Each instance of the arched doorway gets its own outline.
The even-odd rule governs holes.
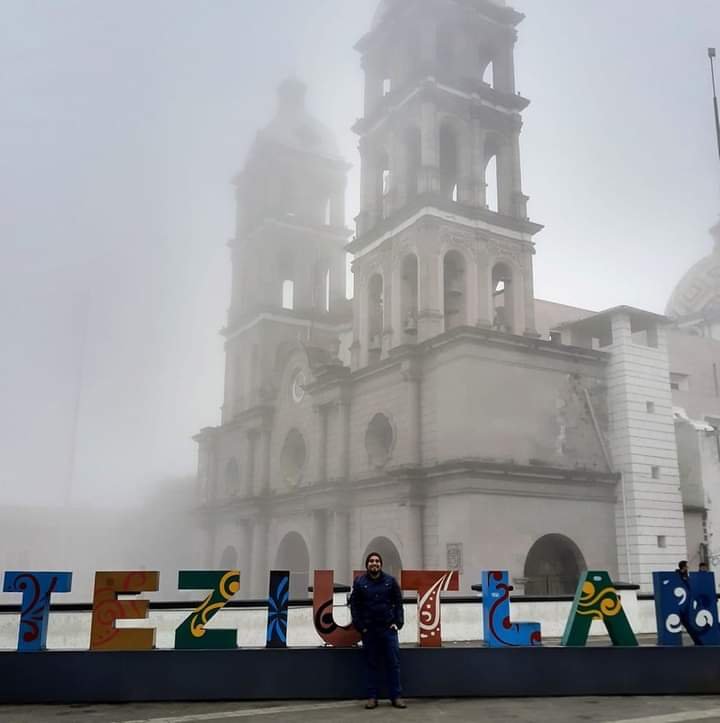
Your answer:
[[[383,570],[400,581],[400,575],[402,568],[402,562],[398,550],[391,540],[385,537],[375,537],[366,548],[361,561],[361,566],[364,566],[365,559],[370,552],[375,552],[379,553],[383,561]]]
[[[296,532],[292,532],[285,535],[280,544],[276,555],[274,569],[290,571],[290,596],[293,599],[308,597],[309,575],[309,569],[310,565],[308,548],[302,536]]]
[[[572,540],[560,534],[550,534],[542,537],[535,542],[528,553],[525,564],[524,575],[527,581],[525,585],[525,591],[527,595],[567,595],[575,593],[580,575],[587,567],[583,556],[580,550]]]

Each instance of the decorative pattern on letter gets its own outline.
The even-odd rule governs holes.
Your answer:
[[[682,628],[685,628],[695,645],[720,645],[720,627],[718,623],[717,606],[714,574],[710,572],[691,572],[688,580],[684,580],[678,572],[653,572],[653,580],[657,633],[657,644],[665,646],[682,646]]]
[[[316,631],[326,643],[335,647],[350,647],[358,643],[361,639],[361,635],[352,624],[341,626],[334,621],[333,610],[334,572],[330,570],[316,570],[314,574],[313,595],[313,620]]]
[[[136,619],[147,618],[149,604],[147,600],[118,600],[118,594],[128,595],[158,590],[159,572],[135,571],[131,572],[113,571],[96,572],[93,602],[90,645],[90,650],[145,650],[154,648],[156,629],[128,628],[119,629],[115,627],[115,620]]]
[[[210,593],[203,601],[178,627],[175,632],[175,649],[231,649],[237,647],[237,630],[207,630],[205,626],[231,599],[240,590],[240,572],[236,570],[229,571],[178,571],[178,589],[185,590],[212,589]]]
[[[511,623],[510,604],[509,598],[512,588],[509,584],[509,576],[507,571],[482,571],[483,613],[484,634],[485,644],[489,647],[524,647],[541,645],[541,627],[539,623],[530,622],[516,623]]]
[[[266,639],[266,648],[287,648],[287,628],[289,593],[289,584],[290,576],[289,571],[271,571],[269,580],[268,611]]]
[[[440,593],[447,590],[454,591],[459,590],[459,576],[457,571],[435,571],[403,570],[401,574],[401,590],[416,590],[418,594],[417,610],[418,626],[418,644],[422,647],[441,647],[442,643],[441,634],[441,607]]]
[[[51,596],[53,592],[71,592],[72,572],[45,572],[9,571],[5,573],[3,591],[7,592],[22,593],[22,599],[18,637],[18,652],[37,652],[45,649]]]
[[[565,646],[585,646],[592,620],[603,621],[614,646],[637,646],[638,642],[627,619],[616,591],[607,571],[586,571],[581,575],[573,604],[561,644]]]

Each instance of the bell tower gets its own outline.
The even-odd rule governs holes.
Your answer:
[[[223,422],[231,421],[237,415],[273,398],[272,378],[281,345],[298,341],[336,351],[339,324],[349,320],[349,304],[346,300],[346,254],[344,247],[350,234],[345,225],[345,199],[348,165],[341,159],[333,133],[305,110],[306,85],[292,77],[279,85],[277,114],[270,124],[258,133],[242,172],[235,178],[237,215],[235,236],[230,243],[232,258],[232,295],[226,330],[226,368]]]
[[[355,124],[362,162],[361,201],[356,237],[348,247],[355,256],[353,270],[355,277],[353,368],[357,368],[386,357],[392,348],[425,340],[459,326],[486,326],[505,333],[535,335],[533,280],[533,235],[543,228],[527,218],[527,198],[522,191],[520,163],[521,113],[530,103],[515,91],[514,52],[518,25],[525,16],[506,6],[503,0],[381,0],[369,33],[356,46],[362,57],[365,80],[364,117]]]

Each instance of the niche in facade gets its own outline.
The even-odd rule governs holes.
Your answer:
[[[281,476],[284,482],[289,485],[298,485],[302,479],[304,469],[307,455],[305,442],[301,433],[296,429],[291,429],[287,435],[281,451],[280,460],[280,468]]]
[[[370,466],[377,468],[381,468],[386,464],[390,457],[394,440],[394,432],[389,420],[384,414],[378,413],[373,417],[368,426],[365,437],[365,446],[368,456]]]
[[[514,332],[513,277],[511,269],[505,263],[499,263],[494,266],[492,274],[493,304],[493,327],[499,331],[510,333]]]
[[[418,259],[413,253],[403,259],[401,271],[401,311],[403,338],[404,343],[410,343],[416,340],[418,328]]]
[[[452,249],[445,255],[444,262],[444,308],[445,330],[466,324],[466,287],[465,260],[461,253]]]
[[[384,321],[384,311],[383,280],[380,274],[374,274],[370,279],[368,286],[368,363],[373,363],[379,360],[382,347],[382,336]]]

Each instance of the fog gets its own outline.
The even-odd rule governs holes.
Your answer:
[[[358,209],[358,152],[350,126],[362,113],[362,74],[353,45],[368,28],[378,0],[152,0],[4,0],[0,42],[0,331],[3,344],[0,373],[3,413],[0,423],[0,507],[54,508],[69,500],[74,508],[133,507],[171,489],[186,489],[197,464],[193,433],[219,423],[223,378],[222,328],[229,302],[230,259],[226,241],[235,233],[232,180],[257,132],[274,115],[276,85],[291,73],[308,83],[308,109],[336,132],[343,154],[353,166],[348,193],[348,226]],[[520,27],[516,61],[518,91],[533,101],[525,114],[522,141],[523,180],[531,218],[546,227],[536,238],[535,296],[595,310],[626,303],[660,313],[681,273],[712,248],[707,230],[720,212],[720,171],[714,137],[707,46],[720,45],[720,5],[714,0],[693,0],[681,7],[673,0],[516,0],[510,4],[528,15]],[[0,543],[10,547],[6,528]]]

